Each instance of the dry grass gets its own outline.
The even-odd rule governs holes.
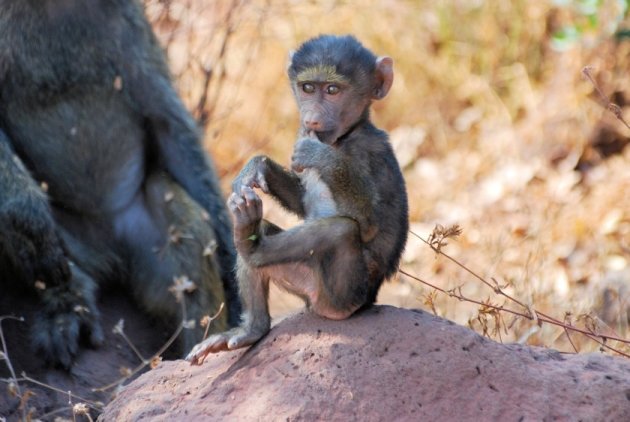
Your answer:
[[[190,109],[207,121],[206,140],[226,188],[248,157],[261,152],[287,164],[297,128],[297,114],[284,73],[288,51],[310,36],[322,33],[353,33],[378,54],[394,57],[396,72],[394,88],[386,100],[374,105],[375,123],[389,131],[405,173],[410,203],[413,230],[426,238],[436,224],[459,224],[465,231],[445,251],[487,279],[494,279],[520,301],[561,320],[567,318],[584,327],[592,326],[629,338],[628,311],[630,292],[630,147],[603,158],[603,146],[609,141],[627,142],[630,131],[604,109],[590,82],[581,77],[582,67],[592,65],[595,78],[605,94],[629,93],[630,41],[614,42],[611,29],[617,24],[619,1],[601,1],[597,23],[586,27],[573,46],[560,52],[552,36],[565,25],[583,25],[585,17],[570,6],[556,6],[551,2],[482,0],[418,1],[292,1],[252,1],[148,0],[148,11],[168,52],[178,85]],[[494,293],[411,236],[401,268],[447,290],[459,287],[466,297],[497,301]],[[402,275],[384,288],[380,301],[403,306],[432,308],[440,315],[483,331],[478,317],[484,311],[478,306],[435,293]],[[574,350],[562,329],[507,316],[500,339]],[[287,226],[295,221],[270,204],[265,213],[275,222]],[[273,292],[276,315],[296,303]],[[598,344],[572,336],[576,348],[581,351],[597,350]],[[626,120],[630,120],[630,109],[621,107]]]

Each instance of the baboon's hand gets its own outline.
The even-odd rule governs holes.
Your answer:
[[[326,149],[331,147],[324,144],[315,138],[313,137],[306,137],[300,139],[295,145],[291,160],[291,169],[296,172],[300,172],[307,168],[318,167],[318,163],[324,161],[320,158],[326,153]]]
[[[259,228],[263,214],[261,198],[249,187],[242,188],[242,196],[233,192],[228,199],[227,205],[231,213],[234,227],[234,240],[237,251],[243,255],[249,255],[252,249],[259,239]]]
[[[242,191],[243,187],[252,188],[260,188],[264,193],[269,193],[269,190],[265,176],[266,162],[267,158],[263,156],[257,156],[250,160],[241,171],[232,184],[232,188],[233,192],[242,195]]]
[[[69,281],[59,286],[47,287],[41,291],[42,308],[36,317],[32,329],[32,337],[35,348],[43,357],[46,362],[69,369],[78,350],[81,334],[87,334],[90,346],[100,346],[104,341],[104,335],[99,320],[99,313],[95,303],[94,291],[95,287],[94,281],[75,267],[72,267],[72,275]]]

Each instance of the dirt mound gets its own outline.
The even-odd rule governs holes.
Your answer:
[[[484,338],[470,330],[424,312],[399,309],[387,306],[375,306],[343,322],[329,321],[308,313],[300,313],[281,322],[263,339],[248,350],[211,355],[201,367],[193,367],[183,361],[166,362],[132,382],[105,410],[99,419],[104,421],[159,420],[506,420],[630,420],[630,360],[596,354],[584,355],[566,355],[556,351],[513,344],[503,345]]]

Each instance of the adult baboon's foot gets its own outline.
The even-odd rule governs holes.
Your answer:
[[[36,317],[32,329],[32,340],[36,349],[48,363],[69,369],[78,351],[80,340],[82,335],[86,336],[90,345],[95,347],[104,344],[104,333],[99,321],[99,314],[95,301],[95,285],[93,280],[74,265],[71,265],[72,276],[68,284],[46,288],[41,293],[43,308]]]

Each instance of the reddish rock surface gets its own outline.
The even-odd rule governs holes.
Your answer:
[[[481,337],[470,330],[424,312],[377,306],[362,312],[348,320],[339,322],[322,319],[309,313],[300,313],[281,322],[261,341],[247,350],[210,355],[201,367],[193,367],[183,361],[166,362],[137,379],[107,406],[100,419],[104,421],[173,420],[327,420],[359,421],[384,420],[496,420],[519,421],[541,420],[630,421],[630,360],[597,354],[569,355],[555,351],[518,345],[502,345]]]

